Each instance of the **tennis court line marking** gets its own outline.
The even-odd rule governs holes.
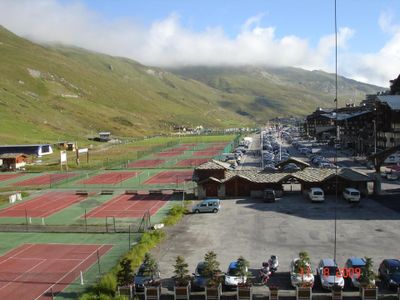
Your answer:
[[[39,299],[41,297],[49,290],[50,290],[62,280],[72,272],[76,269],[90,257],[95,253],[105,246],[104,244],[100,246],[100,247],[96,249],[83,260],[71,270],[68,272],[58,280],[57,281],[57,282],[52,285],[45,290],[44,291],[44,292],[40,294],[41,295],[33,300],[35,300]],[[88,267],[89,269],[93,264]],[[68,287],[72,282],[67,285]]]
[[[34,246],[34,244],[30,244],[27,248],[22,249],[18,252],[13,255],[2,261],[0,263],[1,264],[6,261],[10,259],[15,258],[15,256],[20,254],[24,252],[26,250]],[[12,249],[8,252],[11,252],[15,249]],[[6,253],[2,256],[6,256],[8,254]]]
[[[0,290],[1,290],[6,287],[13,283],[14,283],[20,278],[26,274],[29,274],[29,272],[37,267],[43,263],[47,261],[47,259],[41,259],[35,258],[38,260],[42,260],[35,265],[29,269],[25,271],[17,277],[11,281],[9,282],[5,285],[1,287],[0,286]]]

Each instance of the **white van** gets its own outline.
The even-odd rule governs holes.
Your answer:
[[[360,200],[360,193],[357,189],[351,188],[346,188],[343,192],[342,194],[344,199],[349,201],[350,202],[359,202]]]
[[[313,189],[312,187],[308,193],[308,195],[309,197],[312,202],[323,202],[324,200],[324,191],[320,188],[314,187]]]

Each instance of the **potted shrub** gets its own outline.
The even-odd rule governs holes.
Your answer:
[[[205,300],[210,299],[220,299],[221,293],[221,272],[219,268],[220,264],[217,260],[217,256],[215,252],[210,251],[205,254],[204,260],[205,262],[205,268],[204,273],[207,280],[207,284],[205,290]]]
[[[174,299],[189,299],[190,295],[190,283],[191,277],[187,274],[189,274],[188,265],[182,256],[178,256],[175,263],[174,268],[174,274],[175,272],[174,281]]]
[[[375,284],[375,275],[373,271],[373,263],[372,258],[365,257],[365,262],[366,260],[365,267],[362,269],[361,274],[359,279],[360,283],[360,295],[362,299],[369,300],[376,300],[378,297],[378,289],[376,285]]]
[[[242,256],[240,256],[237,260],[236,264],[238,276],[242,278],[238,284],[237,289],[237,298],[240,299],[251,299],[252,297],[252,286],[250,281],[249,280],[249,276],[252,274],[248,272],[249,264],[249,262]]]
[[[145,283],[144,290],[145,300],[150,299],[148,300],[160,299],[161,291],[161,285],[159,273],[158,265],[155,259],[148,253],[146,253],[145,256],[143,263],[145,276],[148,278]]]
[[[303,251],[299,253],[299,259],[296,264],[296,272],[302,274],[302,279],[301,283],[297,286],[296,287],[296,299],[311,299],[312,297],[312,288],[313,282],[305,281],[304,280],[304,276],[306,272],[310,265],[310,260],[311,262],[309,255],[306,251]]]

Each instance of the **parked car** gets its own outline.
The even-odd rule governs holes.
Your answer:
[[[384,283],[390,288],[396,288],[400,287],[400,260],[398,259],[384,259],[380,265],[378,270],[379,276]]]
[[[308,264],[305,270],[300,270],[300,272],[298,272],[297,264],[300,258],[296,258],[291,261],[289,269],[290,271],[290,275],[291,285],[294,287],[298,286],[302,284],[308,284],[312,286],[314,285],[314,277],[311,266],[312,265]]]
[[[331,289],[335,286],[339,287],[343,289],[344,285],[344,279],[336,263],[333,259],[325,258],[327,259],[321,259],[318,265],[317,270],[317,274],[319,277],[322,288],[327,289]]]
[[[216,213],[220,210],[221,206],[221,202],[220,199],[216,198],[210,198],[204,200],[192,208],[192,212],[196,213],[205,212],[212,212]]]
[[[316,202],[323,202],[324,200],[324,192],[321,188],[315,187],[312,187],[308,193],[308,195],[311,201]]]
[[[350,202],[359,202],[360,200],[360,193],[357,189],[351,188],[345,188],[342,194],[344,199]]]
[[[247,277],[245,276],[240,276],[239,271],[237,267],[237,263],[236,261],[229,263],[228,269],[225,275],[224,282],[225,287],[229,289],[230,288],[235,288],[239,284],[245,283],[247,281]],[[246,266],[246,268],[246,273],[248,270]]]
[[[139,268],[138,272],[134,275],[134,283],[136,291],[143,291],[144,289],[145,284],[146,284],[151,280],[159,280],[160,278],[160,272],[157,265],[157,270],[155,274],[156,275],[150,276],[146,271],[146,265],[144,262]]]
[[[366,262],[364,258],[352,257],[346,261],[344,268],[348,272],[347,276],[345,276],[349,283],[351,287],[355,288],[359,288],[360,287],[360,283],[359,278],[360,280],[360,275],[365,267]]]
[[[276,195],[274,190],[272,189],[266,189],[264,190],[264,194],[263,196],[264,202],[275,202],[276,199]]]
[[[205,277],[205,272],[206,262],[202,261],[197,264],[195,271],[196,272],[191,275],[193,275],[191,285],[193,289],[197,290],[204,289],[207,283],[208,278]]]

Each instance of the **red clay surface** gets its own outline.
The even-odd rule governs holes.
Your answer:
[[[221,151],[217,150],[213,149],[215,150],[203,150],[197,151],[193,153],[193,156],[215,156],[219,154],[220,152]]]
[[[46,185],[50,185],[50,184],[58,182],[68,178],[76,176],[76,174],[74,173],[59,173],[57,174],[46,174],[36,177],[19,182],[13,184],[13,186],[27,186]]]
[[[193,174],[193,170],[189,170],[187,171],[164,171],[159,173],[145,181],[144,184],[179,184],[185,182],[183,181],[191,180]]]
[[[116,184],[133,177],[138,176],[136,175],[140,173],[138,172],[109,172],[111,173],[106,173],[100,174],[85,180],[79,182],[79,183],[84,184]]]
[[[176,164],[176,166],[182,167],[193,166],[197,166],[209,161],[209,159],[207,158],[196,158],[194,159],[186,159],[181,161]]]
[[[193,147],[194,146],[198,146],[198,143],[184,143],[180,145],[183,146],[188,146]]]
[[[134,162],[129,164],[128,167],[135,168],[135,167],[139,168],[144,167],[155,167],[160,165],[166,162],[164,161],[166,160],[158,159],[154,159],[152,160],[142,160]]]
[[[26,215],[30,217],[47,217],[73,204],[81,201],[87,197],[80,195],[76,195],[72,193],[68,192],[50,192],[43,195],[37,197],[33,199],[13,205],[0,211],[0,217],[25,217]]]
[[[82,245],[60,244],[24,244],[0,257],[0,299],[9,300],[15,299],[20,300],[52,299],[51,290],[54,296],[55,296],[75,280],[80,275],[80,271],[85,271],[97,261],[97,251],[100,256],[109,251],[112,247],[111,245]]]
[[[183,150],[179,150],[177,151],[171,151],[165,152],[161,152],[156,155],[159,157],[171,157],[181,155],[185,152]]]
[[[156,214],[161,207],[171,198],[171,195],[119,195],[111,200],[96,208],[87,214],[87,217],[92,218],[103,218],[107,217],[126,218],[137,218],[142,217],[147,210],[149,210],[151,216],[152,215]]]
[[[0,181],[3,181],[15,178],[24,175],[20,173],[10,173],[8,174],[0,174]]]

